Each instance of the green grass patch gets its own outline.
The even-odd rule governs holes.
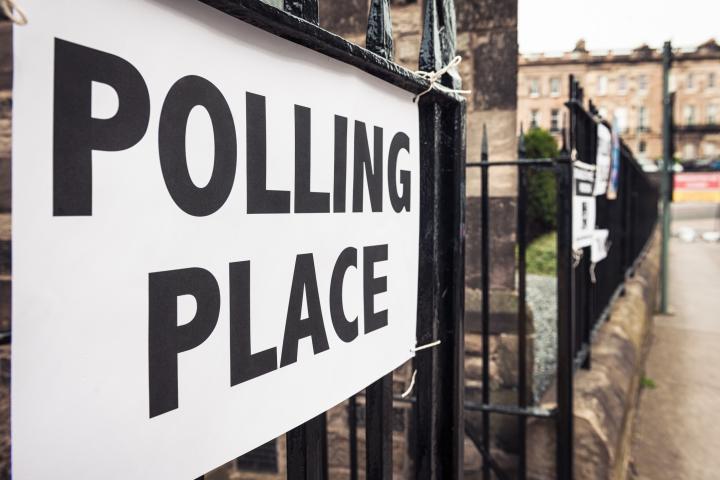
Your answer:
[[[643,376],[641,379],[641,388],[648,389],[655,389],[657,385],[656,384],[654,380],[648,377]]]
[[[541,236],[528,245],[526,255],[527,269],[527,273],[532,274],[556,276],[556,232],[552,232]]]

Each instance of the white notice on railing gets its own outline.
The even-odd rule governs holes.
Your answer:
[[[411,358],[415,344],[418,273],[420,186],[418,109],[411,94],[358,69],[261,30],[194,0],[34,0],[25,2],[29,25],[14,28],[13,197],[12,467],[14,479],[194,479],[335,406]]]
[[[594,194],[594,184],[595,172],[594,166],[576,160],[573,164],[573,249],[577,250],[591,245],[595,228],[596,214],[596,206]]]
[[[594,189],[594,195],[605,195],[607,191],[610,174],[612,158],[612,135],[610,129],[600,122],[597,126],[597,143],[596,166]]]

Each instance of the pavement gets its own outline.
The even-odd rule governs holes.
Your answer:
[[[699,480],[720,478],[720,242],[711,243],[702,239],[702,232],[720,230],[720,205],[692,205],[674,204],[672,231],[680,235],[672,238],[670,244],[669,272],[670,315],[659,315],[654,318],[653,337],[647,360],[644,384],[635,425],[629,478],[647,480]]]

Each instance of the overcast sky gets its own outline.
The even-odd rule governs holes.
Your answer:
[[[627,49],[646,43],[653,47],[660,47],[665,40],[671,40],[674,46],[695,46],[713,37],[720,43],[720,0],[519,0],[519,45],[521,53],[558,52],[571,50],[579,38],[585,38],[588,50]]]

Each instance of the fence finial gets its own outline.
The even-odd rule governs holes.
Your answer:
[[[518,139],[518,158],[521,159],[527,158],[526,157],[525,134],[522,122],[521,121],[520,129],[520,133]]]
[[[372,52],[388,60],[393,61],[394,57],[393,46],[392,24],[390,14],[389,0],[372,0],[370,4],[367,32],[366,33],[366,48]]]
[[[596,106],[592,100],[593,99],[590,99],[588,108],[589,112],[593,115],[597,115],[598,113]]]
[[[420,47],[418,66],[420,71],[433,72],[442,69],[442,53],[440,47],[440,43],[437,6],[436,0],[424,0],[423,30]]]
[[[442,0],[442,10],[439,18],[440,22],[439,36],[442,59],[442,65],[448,65],[456,56],[457,31],[456,26],[456,16],[454,0]],[[441,80],[442,84],[451,89],[457,90],[461,88],[462,82],[457,66],[449,69]]]
[[[487,161],[489,157],[488,138],[486,124],[483,124],[482,136],[481,145],[481,161]]]
[[[284,0],[284,11],[301,18],[316,25],[319,25],[319,17],[318,0]]]

